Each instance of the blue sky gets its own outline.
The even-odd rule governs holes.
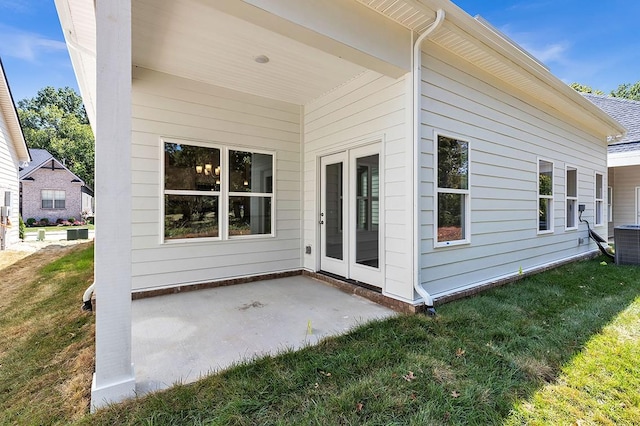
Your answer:
[[[640,32],[637,27],[640,14],[640,0],[453,0],[456,4],[473,16],[479,14],[547,65],[555,75],[567,83],[578,82],[608,92],[623,83],[634,83],[640,80]],[[53,0],[0,0],[0,53],[15,101],[35,95],[39,89],[48,85],[56,87],[70,86],[78,90],[56,13]]]

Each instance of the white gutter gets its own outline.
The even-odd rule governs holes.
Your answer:
[[[419,157],[420,151],[421,131],[421,72],[422,64],[421,45],[423,41],[441,25],[445,18],[445,13],[443,9],[438,9],[436,13],[436,19],[418,38],[414,44],[412,53],[413,93],[413,182],[413,230],[412,235],[413,257],[413,281],[415,291],[424,299],[424,303],[430,314],[434,314],[433,305],[433,297],[421,286],[420,261],[420,238],[419,234],[420,206],[419,200],[420,194],[419,188],[420,170],[420,164]]]

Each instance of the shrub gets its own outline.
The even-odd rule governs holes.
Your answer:
[[[76,222],[76,221],[75,217],[71,217],[67,220],[72,223],[72,224]]]
[[[56,221],[56,224],[60,225],[63,224],[64,220],[62,218],[58,218]]]
[[[27,226],[31,227],[35,225],[37,221],[35,220],[37,219],[30,217],[32,218],[28,218],[26,224],[27,222]]]
[[[41,218],[39,222],[41,226],[47,226],[49,223],[50,222],[48,218]]]
[[[24,239],[25,235],[26,226],[23,220],[21,214],[19,217],[19,237],[22,241]]]

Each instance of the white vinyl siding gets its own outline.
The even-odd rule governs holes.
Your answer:
[[[526,270],[577,256],[593,250],[593,246],[576,244],[575,233],[551,233],[542,238],[538,236],[539,221],[538,204],[538,159],[543,158],[556,164],[572,163],[578,170],[578,199],[588,205],[583,217],[591,221],[594,214],[593,189],[594,172],[606,172],[606,143],[603,138],[589,133],[580,126],[564,122],[543,101],[527,97],[514,86],[507,86],[496,78],[455,57],[432,42],[426,41],[423,54],[421,171],[420,188],[420,237],[421,281],[425,289],[434,297],[468,288],[503,277],[517,274],[520,268]],[[473,154],[470,162],[472,203],[470,214],[470,246],[434,249],[435,167],[435,142],[432,135],[434,130],[454,132],[461,138],[473,141]],[[552,229],[565,226],[564,203],[555,202],[553,211]],[[562,184],[555,187],[556,196],[564,198]],[[564,176],[560,170],[554,170],[554,177]]]
[[[5,192],[11,192],[11,213],[9,217],[12,226],[6,229],[6,249],[10,248],[11,244],[17,242],[19,238],[18,230],[19,216],[19,178],[17,154],[14,147],[8,127],[1,109],[0,110],[0,205],[4,205],[5,197]]]
[[[166,287],[253,275],[295,270],[301,267],[300,223],[301,219],[300,107],[160,73],[136,67],[133,80],[132,165],[133,192],[132,269],[134,290]],[[252,152],[268,152],[274,155],[273,203],[275,207],[273,237],[254,239],[241,238],[225,241],[175,242],[163,245],[162,228],[163,178],[160,171],[163,155],[162,138],[193,141],[203,146],[217,147]]]
[[[636,202],[636,187],[640,186],[640,166],[625,166],[619,167],[611,168],[609,174],[609,183],[613,189],[613,204],[612,209],[613,216],[609,220],[613,221],[610,225],[610,234],[615,226],[634,224],[638,224],[638,214]]]
[[[410,178],[411,174],[410,116],[409,78],[393,79],[368,71],[304,107],[304,236],[303,245],[312,245],[312,254],[304,256],[304,267],[315,271],[318,266],[318,212],[320,199],[316,197],[319,186],[318,162],[320,156],[340,152],[370,143],[382,142],[380,180],[384,186],[380,192],[384,196],[380,203],[383,210],[379,212],[382,240],[383,254],[381,267],[384,274],[382,291],[396,298],[412,301],[414,296],[411,281],[411,211],[412,207]]]

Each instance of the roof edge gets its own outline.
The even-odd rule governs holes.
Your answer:
[[[11,133],[11,138],[20,162],[29,162],[31,159],[26,142],[17,110],[4,68],[1,58],[0,59],[0,108],[4,105],[4,113],[9,121],[7,124]],[[5,111],[9,105],[9,111]]]

